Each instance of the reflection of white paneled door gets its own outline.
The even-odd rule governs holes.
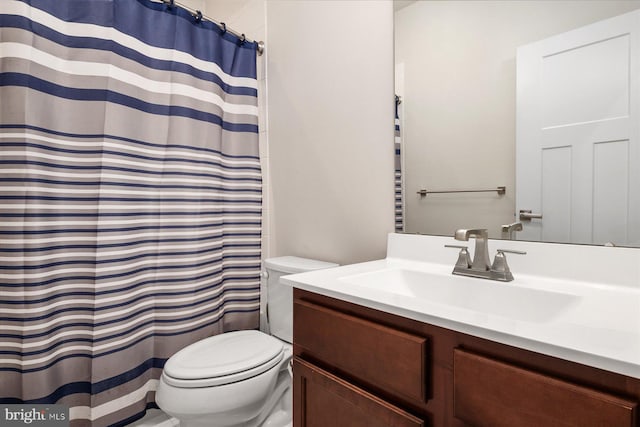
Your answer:
[[[516,165],[516,216],[524,209],[543,216],[523,222],[524,228],[518,235],[518,239],[600,244],[640,245],[640,10],[593,24],[518,48],[517,56]]]

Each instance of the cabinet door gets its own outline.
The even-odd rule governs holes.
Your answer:
[[[304,301],[294,301],[294,343],[303,355],[309,355],[329,366],[336,368],[354,380],[381,393],[388,393],[398,397],[406,397],[411,401],[426,402],[429,388],[428,367],[430,361],[427,338],[408,333],[354,316]]]
[[[424,426],[424,421],[335,376],[301,359],[296,357],[293,364],[294,378],[294,427],[419,427]]]
[[[457,418],[477,427],[635,427],[637,402],[585,387],[461,350],[457,348],[454,352],[454,413]]]

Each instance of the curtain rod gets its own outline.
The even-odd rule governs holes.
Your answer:
[[[161,0],[161,2],[170,7],[178,6],[190,12],[194,18],[198,20],[202,20],[204,19],[211,22],[216,25],[222,30],[230,33],[237,37],[241,40],[251,43],[257,43],[257,53],[260,57],[264,51],[265,45],[263,41],[257,41],[257,42],[247,38],[244,33],[239,33],[228,27],[226,25],[224,22],[219,22],[205,15],[203,15],[201,11],[193,9],[177,1],[173,0]]]

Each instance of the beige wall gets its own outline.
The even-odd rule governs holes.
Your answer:
[[[403,136],[405,140],[405,180],[407,211],[406,220],[408,231],[435,234],[452,234],[456,228],[480,227],[489,228],[494,236],[499,237],[499,225],[514,222],[515,196],[515,93],[516,47],[635,9],[640,7],[640,1],[593,1],[418,1],[398,11],[395,16],[395,42],[396,63],[404,63],[403,92]],[[450,189],[492,188],[501,185],[507,186],[507,194],[502,197],[493,194],[428,196],[422,199],[415,193],[419,188]]]
[[[268,0],[267,5],[267,47],[269,154],[271,180],[268,192],[271,198],[271,255],[294,255],[332,261],[344,264],[385,257],[386,236],[393,228],[393,15],[391,1],[292,1]]]
[[[253,39],[266,41],[266,54],[258,59],[259,68],[260,140],[264,183],[263,228],[263,257],[294,255],[333,261],[343,264],[385,257],[386,236],[393,228],[393,12],[391,1],[231,0],[183,0],[184,4],[228,25]]]

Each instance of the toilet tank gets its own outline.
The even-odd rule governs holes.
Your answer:
[[[292,344],[293,312],[292,287],[280,284],[280,277],[284,275],[305,272],[333,267],[337,267],[338,264],[292,256],[285,256],[281,257],[269,258],[264,261],[267,293],[267,316],[271,335]]]

